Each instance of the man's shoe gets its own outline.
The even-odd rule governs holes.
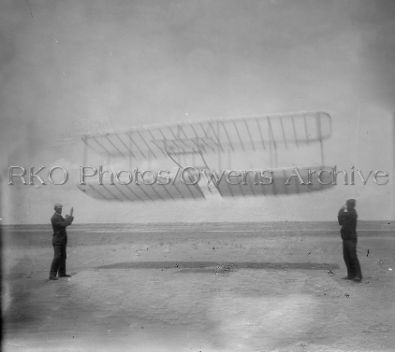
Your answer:
[[[58,280],[58,278],[54,276],[50,276],[49,279],[50,280]]]
[[[71,275],[65,274],[63,275],[59,275],[59,277],[71,277]]]
[[[356,277],[352,279],[354,282],[361,282],[362,280],[362,278],[360,277]]]
[[[348,276],[344,277],[341,279],[348,280],[352,280],[354,279]]]

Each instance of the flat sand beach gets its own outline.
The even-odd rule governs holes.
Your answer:
[[[315,222],[275,223],[130,224],[71,225],[68,232],[68,271],[73,277],[48,282],[48,273],[53,254],[50,225],[2,226],[3,282],[3,351],[135,351],[140,352],[189,351],[193,352],[274,351],[395,351],[395,227],[393,223],[360,221],[358,251],[364,277],[362,283],[346,281],[339,230],[336,223]]]

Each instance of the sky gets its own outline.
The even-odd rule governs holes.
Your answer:
[[[103,1],[0,0],[0,163],[2,171],[2,216],[4,223],[46,223],[52,211],[52,204],[58,201],[75,208],[77,222],[108,222],[332,220],[346,198],[357,197],[361,219],[393,219],[394,207],[393,165],[394,160],[392,123],[395,109],[395,3],[390,0],[296,0],[239,1],[233,0],[199,1]],[[325,145],[326,161],[341,168],[359,167],[365,171],[382,169],[391,173],[390,184],[381,187],[374,184],[343,187],[308,195],[268,198],[263,197],[207,201],[157,202],[151,204],[102,202],[87,197],[72,184],[45,187],[9,186],[7,172],[9,166],[61,165],[75,172],[82,161],[81,135],[123,130],[144,125],[189,120],[193,121],[287,112],[289,111],[327,111],[333,119],[333,136]]]

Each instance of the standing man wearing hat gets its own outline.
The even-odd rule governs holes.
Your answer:
[[[55,213],[51,218],[51,222],[53,230],[53,237],[52,242],[54,250],[54,257],[51,266],[50,271],[49,280],[58,280],[57,275],[60,277],[70,277],[70,275],[66,274],[66,254],[67,238],[66,227],[72,223],[73,219],[73,208],[71,208],[70,215],[66,215],[65,218],[61,215],[63,206],[57,202],[54,207]]]
[[[342,226],[340,231],[343,242],[343,255],[344,259],[347,269],[347,275],[345,279],[354,281],[359,282],[362,280],[362,276],[360,264],[357,255],[357,234],[356,230],[357,222],[357,213],[355,209],[356,202],[355,199],[349,199],[346,201],[346,205],[341,208],[338,213],[338,223]]]

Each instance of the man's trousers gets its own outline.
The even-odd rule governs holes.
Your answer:
[[[355,239],[353,240],[343,240],[343,255],[344,259],[347,269],[347,278],[352,279],[362,279],[361,269],[359,261],[357,255],[357,240]]]
[[[66,244],[63,245],[53,245],[54,251],[54,257],[51,265],[50,272],[50,277],[56,277],[58,273],[60,277],[66,275]]]

